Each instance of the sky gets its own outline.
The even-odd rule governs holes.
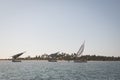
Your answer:
[[[22,57],[41,55],[45,53],[48,54],[54,53],[58,51],[63,52],[69,53],[69,54],[77,52],[83,42],[85,41],[85,49],[83,53],[83,55],[92,55],[113,56],[120,56],[120,0],[0,0],[0,58],[11,58],[12,55],[25,51],[27,52]]]

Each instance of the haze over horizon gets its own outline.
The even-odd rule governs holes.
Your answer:
[[[84,41],[85,39],[85,50],[82,55],[91,55],[114,56],[120,56],[120,0],[0,0],[0,58],[11,58],[12,55],[25,51],[28,52],[23,55],[23,56],[27,57],[28,55],[33,56],[40,55],[45,53],[49,54],[57,52],[57,51],[69,53],[73,53],[77,52],[79,48]]]

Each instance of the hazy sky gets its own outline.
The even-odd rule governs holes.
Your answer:
[[[85,39],[85,48],[84,55],[88,54],[93,55],[93,54],[97,55],[110,56],[120,56],[120,0],[0,0],[0,58],[9,58],[13,55],[20,52],[25,51],[27,51],[27,53],[23,55],[24,57],[29,55],[31,56],[40,55],[44,53],[50,54],[58,51],[63,52],[72,53],[77,52],[79,48],[84,41]]]

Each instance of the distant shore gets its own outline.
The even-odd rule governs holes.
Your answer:
[[[93,61],[120,61],[120,57],[108,56],[103,56],[89,55],[81,55],[83,56],[77,57],[78,60],[82,60]],[[49,60],[49,56],[46,54],[44,54],[40,56],[30,57],[30,56],[22,58],[17,58],[20,60],[37,60],[41,61],[46,60],[44,61]],[[76,59],[77,58],[73,56],[75,55],[64,54],[66,53],[62,54],[58,54],[56,57],[57,60],[62,61],[71,61]],[[0,61],[5,60],[13,60],[10,58],[8,59],[0,59]]]
[[[104,61],[102,62],[107,61],[120,61],[120,60],[103,60],[105,61],[101,60],[87,60],[90,61]],[[21,60],[24,61],[49,61],[47,60]],[[0,61],[12,61],[12,59],[0,59]],[[74,60],[68,60],[70,61],[66,60],[56,60],[62,62],[66,61],[69,62]]]

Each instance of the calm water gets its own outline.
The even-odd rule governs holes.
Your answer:
[[[24,61],[20,63],[13,63],[9,61],[0,61],[0,80],[120,80],[120,61],[112,62],[106,62],[98,61],[100,62],[95,61],[86,63],[82,63],[66,62],[56,62],[38,61]]]

